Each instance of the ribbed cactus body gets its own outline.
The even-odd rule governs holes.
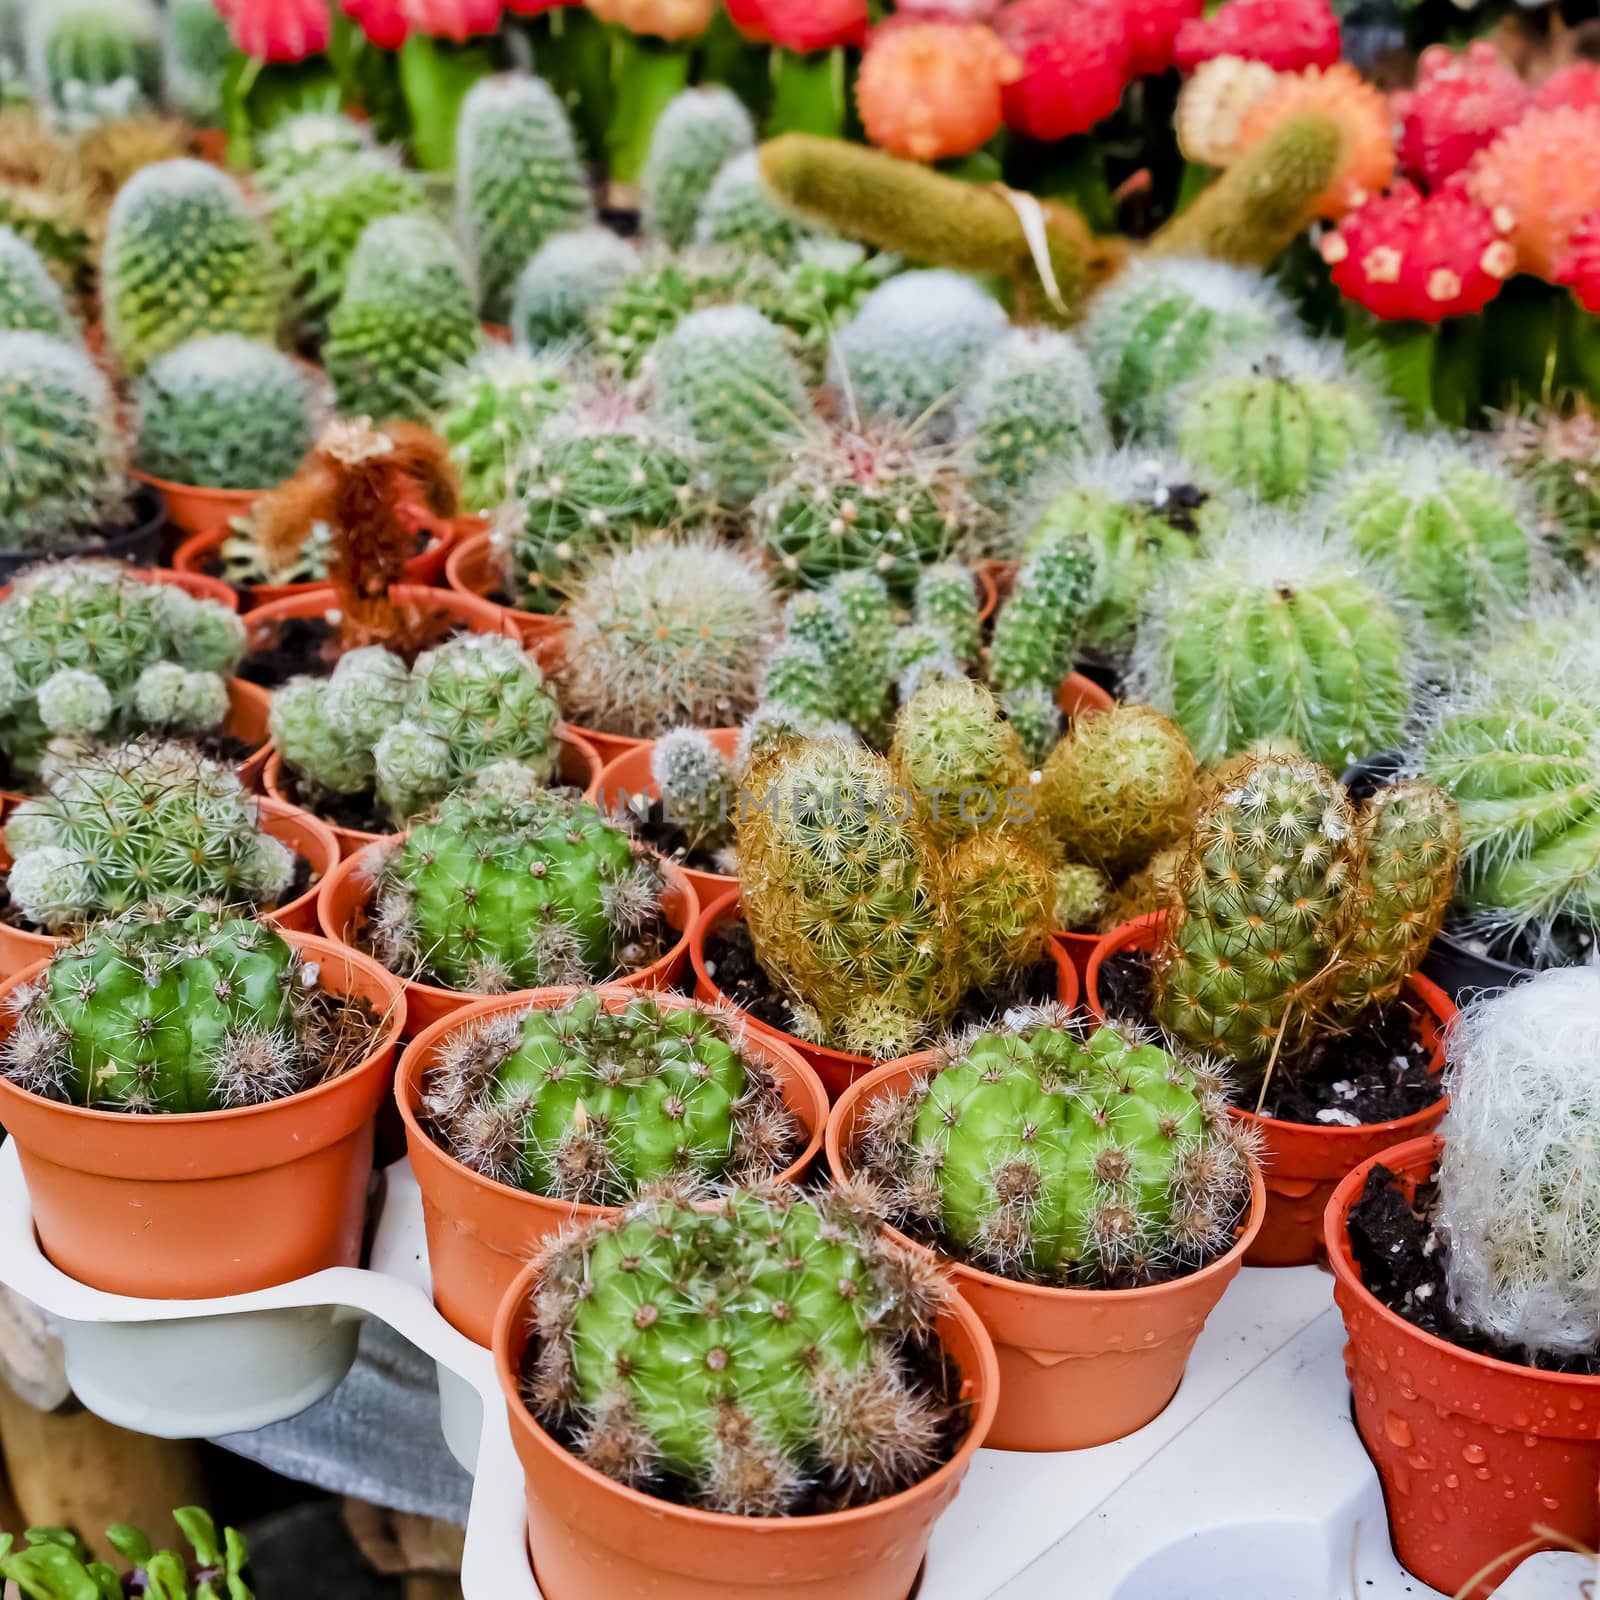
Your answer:
[[[333,166],[347,158],[366,156],[376,149],[371,127],[335,111],[305,111],[284,118],[259,136],[256,145],[256,182],[269,197],[288,183],[326,163]]]
[[[166,95],[175,110],[200,126],[216,126],[221,119],[224,78],[233,44],[225,20],[209,0],[169,0],[166,9]]]
[[[649,266],[637,272],[601,302],[591,317],[591,332],[597,354],[606,366],[629,378],[637,376],[661,340],[696,310],[727,305],[740,299],[747,271],[734,257],[696,256]]]
[[[59,286],[37,251],[9,227],[0,227],[0,331],[32,331],[66,340],[76,340],[79,331]]]
[[[1041,543],[1020,569],[1012,592],[996,619],[989,679],[996,689],[1009,692],[1032,687],[1052,694],[1071,671],[1095,582],[1095,559],[1086,541],[1064,532]]]
[[[784,264],[795,257],[804,242],[816,235],[813,227],[787,208],[769,190],[762,175],[758,152],[752,150],[733,156],[717,174],[703,200],[695,227],[695,243],[702,248],[729,250]]]
[[[755,131],[749,114],[738,97],[726,88],[708,86],[687,91],[671,102],[657,121],[640,183],[645,231],[671,249],[680,249],[693,240],[702,204],[715,179],[733,157],[754,147]]]
[[[462,234],[469,240],[478,265],[484,315],[501,322],[508,316],[517,279],[534,254],[551,236],[593,220],[593,200],[568,116],[555,92],[539,77],[506,75],[484,79],[472,88],[462,106],[457,135],[457,190]]]
[[[618,292],[638,268],[639,257],[634,247],[607,228],[595,224],[556,234],[543,244],[520,272],[513,293],[509,321],[516,339],[535,350],[588,340],[590,319],[605,302]]]
[[[923,569],[916,579],[913,608],[917,623],[940,630],[948,639],[957,660],[965,664],[976,663],[981,643],[980,609],[976,581],[968,568],[952,563],[939,563]]]
[[[251,212],[239,187],[221,170],[196,160],[161,161],[138,171],[120,190],[110,212],[102,264],[102,302],[108,343],[127,373],[137,374],[157,356],[200,334],[230,332],[273,343],[283,315],[283,281],[265,225]]]
[[[53,0],[47,5],[30,6],[25,20],[29,70],[35,94],[77,125],[97,120],[97,115],[130,114],[159,102],[162,84],[162,42],[159,15],[148,0]]]
[[[522,472],[522,462],[543,428],[571,398],[564,361],[533,355],[519,349],[490,344],[444,381],[436,424],[438,433],[450,444],[452,457],[461,475],[463,500],[472,511],[489,513],[511,496]]]
[[[966,677],[926,683],[900,708],[889,757],[896,779],[913,798],[933,837],[946,842],[1017,819],[1013,801],[1028,799],[1029,773],[1016,733],[1002,717],[992,692]]]

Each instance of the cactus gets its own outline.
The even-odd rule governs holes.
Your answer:
[[[630,1204],[649,1185],[669,1180],[703,1190],[719,1180],[746,1183],[768,1179],[797,1154],[804,1139],[770,1068],[744,1052],[734,1019],[726,1014],[691,1005],[671,1007],[643,994],[612,1011],[592,988],[552,1008],[502,1015],[459,1031],[446,1041],[425,1086],[424,1107],[438,1138],[463,1164],[499,1182],[552,1198],[605,1207]]]
[[[1507,414],[1494,436],[1494,445],[1514,476],[1533,499],[1540,536],[1563,560],[1583,574],[1600,568],[1600,421],[1590,403],[1579,395],[1565,409],[1529,407]]]
[[[494,321],[505,321],[520,272],[549,237],[593,221],[593,202],[570,122],[555,92],[540,77],[504,75],[482,79],[469,91],[462,105],[457,131],[457,186],[460,232],[474,252],[481,281],[483,313]]]
[[[127,116],[158,103],[162,85],[162,40],[159,15],[149,0],[52,0],[48,5],[28,5],[25,21],[29,74],[35,95],[71,127],[86,126],[106,115]]]
[[[142,470],[154,477],[188,485],[225,489],[256,489],[274,486],[295,472],[314,439],[313,399],[305,375],[290,357],[237,334],[215,334],[192,339],[154,360],[133,389],[137,413],[137,459]]]
[[[1145,259],[1134,263],[1094,301],[1086,321],[1085,338],[1108,414],[1122,427],[1133,432],[1162,423],[1172,391],[1196,379],[1220,356],[1241,345],[1259,346],[1286,335],[1296,326],[1293,311],[1282,295],[1257,272],[1204,259]]]
[[[811,412],[804,380],[778,327],[747,306],[725,306],[693,312],[656,348],[653,377],[657,402],[664,419],[696,442],[717,490],[730,505],[746,506],[765,488],[774,471],[800,437]]]
[[[887,587],[877,574],[860,572],[843,574],[829,585],[830,606],[809,619],[797,600],[788,609],[790,634],[803,631],[812,619],[820,631],[811,637],[821,650],[833,677],[839,715],[867,739],[877,741],[886,729],[894,623]]]
[[[1099,923],[1112,899],[1112,889],[1105,876],[1096,869],[1081,863],[1069,862],[1058,867],[1055,876],[1055,927],[1068,931],[1093,930]]]
[[[480,347],[481,333],[466,267],[452,239],[429,217],[405,214],[377,219],[364,231],[351,260],[343,294],[330,316],[324,362],[342,412],[380,420],[421,420],[436,410],[442,399],[445,373],[471,359]]]
[[[672,101],[657,120],[640,182],[644,226],[647,233],[670,249],[680,249],[692,242],[703,202],[720,172],[734,156],[753,148],[755,135],[751,118],[738,97],[726,88],[710,86],[686,91]]]
[[[720,728],[736,724],[754,708],[761,662],[777,628],[776,608],[765,578],[749,559],[729,549],[693,542],[622,550],[592,565],[566,608],[572,626],[562,687],[562,706],[574,721],[607,732],[649,738],[680,724]]]
[[[171,1515],[193,1550],[194,1560],[173,1550],[156,1550],[147,1536],[128,1524],[116,1524],[106,1530],[106,1542],[124,1565],[148,1576],[154,1593],[157,1584],[167,1600],[216,1600],[215,1583],[224,1583],[228,1600],[255,1600],[243,1577],[249,1552],[243,1537],[230,1527],[219,1537],[214,1521],[204,1510],[193,1506],[176,1509]],[[9,1535],[0,1535],[0,1579],[9,1580],[28,1595],[120,1596],[124,1574],[107,1562],[92,1560],[87,1546],[71,1531],[59,1528],[33,1528],[25,1534],[26,1545],[7,1554],[12,1542]]]
[[[689,851],[722,855],[731,842],[738,805],[738,786],[732,763],[701,730],[683,727],[670,730],[655,742],[650,755],[650,775],[658,787],[665,817],[684,831]]]
[[[210,0],[169,0],[166,10],[165,51],[167,98],[176,112],[196,124],[215,128],[221,121],[224,79],[232,46],[227,24]]]
[[[1269,521],[1238,530],[1220,552],[1179,569],[1156,600],[1140,631],[1131,692],[1174,718],[1203,764],[1247,751],[1264,741],[1289,741],[1313,759],[1339,768],[1396,745],[1410,709],[1409,662],[1406,633],[1394,608],[1348,549],[1290,526]]]
[[[1184,454],[1219,482],[1234,485],[1268,502],[1299,502],[1343,469],[1378,451],[1383,422],[1374,395],[1344,368],[1341,355],[1333,348],[1304,343],[1277,345],[1271,354],[1247,356],[1216,366],[1194,384],[1177,405],[1176,440]]]
[[[1252,1191],[1250,1145],[1227,1114],[1226,1083],[1212,1067],[1197,1067],[1107,1025],[1082,1038],[1067,1015],[1048,1009],[1016,1013],[1000,1026],[947,1044],[933,1069],[904,1091],[869,1101],[855,1154],[863,1175],[883,1185],[894,1220],[930,1234],[977,1266],[1009,1278],[1074,1287],[1126,1287],[1194,1270],[1227,1250]]]
[[[78,326],[57,283],[36,250],[9,227],[0,227],[0,331],[31,331],[68,341],[79,338]]]
[[[536,350],[585,342],[589,335],[589,321],[606,302],[619,293],[639,266],[636,249],[604,226],[594,225],[556,234],[545,242],[522,269],[514,287],[509,321],[516,340]]]
[[[0,434],[6,442],[0,453],[0,542],[8,549],[50,554],[87,542],[129,520],[127,460],[114,399],[105,378],[83,349],[35,332],[0,332]]]
[[[119,916],[147,903],[187,904],[206,899],[232,905],[262,905],[277,901],[291,888],[296,860],[287,846],[260,829],[256,804],[232,772],[181,744],[144,739],[85,753],[65,763],[40,798],[23,802],[10,814],[5,827],[5,842],[14,859],[7,882],[12,902],[29,921],[51,933],[67,932],[97,918]]]
[[[1006,693],[1032,687],[1052,695],[1071,671],[1095,582],[1095,562],[1087,542],[1064,532],[1041,543],[1019,570],[1013,592],[1000,610],[996,621],[989,675],[993,687]]]
[[[950,1407],[915,1378],[904,1354],[907,1344],[927,1337],[945,1288],[935,1273],[885,1240],[869,1196],[855,1192],[806,1196],[784,1186],[728,1194],[709,1209],[678,1198],[656,1198],[562,1236],[545,1253],[534,1301],[540,1337],[526,1382],[527,1402],[546,1426],[576,1438],[576,1453],[588,1466],[637,1489],[670,1483],[687,1502],[712,1512],[766,1517],[798,1510],[815,1490],[833,1507],[863,1504],[908,1487],[938,1461]],[[671,1360],[668,1351],[707,1350],[693,1361]]]
[[[635,273],[616,292],[601,302],[591,317],[591,332],[597,354],[606,367],[629,379],[638,376],[660,341],[696,310],[727,305],[739,300],[749,277],[749,264],[732,257],[701,255],[648,266]]]
[[[762,175],[758,153],[753,149],[732,157],[717,174],[701,205],[695,231],[695,243],[702,248],[724,249],[784,264],[794,259],[803,244],[816,236],[813,228],[774,198]]]
[[[271,343],[277,338],[283,310],[282,278],[265,226],[252,214],[239,187],[223,172],[202,162],[185,159],[159,162],[141,169],[120,190],[110,212],[102,263],[102,303],[108,344],[128,374],[137,375],[154,358],[202,333],[232,332]]]
[[[970,570],[954,563],[939,563],[922,569],[917,578],[913,606],[915,620],[925,627],[937,629],[946,637],[957,660],[966,665],[976,664],[982,643],[976,582]]]
[[[387,967],[430,983],[480,993],[499,993],[550,985],[601,981],[640,962],[634,941],[659,912],[662,885],[659,870],[621,829],[606,821],[592,805],[560,792],[506,784],[503,770],[492,767],[479,774],[478,788],[449,795],[397,845],[379,852],[368,873],[373,887],[373,949]]]
[[[824,381],[828,357],[836,332],[848,323],[875,289],[901,269],[897,256],[867,254],[859,245],[844,240],[811,237],[800,241],[793,263],[779,273],[751,272],[746,285],[746,298],[786,332],[808,380],[815,385]]]
[[[997,831],[992,827],[968,835],[952,850],[942,864],[946,879],[946,913],[959,946],[963,986],[981,996],[995,988],[1004,993],[1010,979],[1046,958],[1055,919],[1056,871],[1047,857],[1016,832]],[[1010,806],[1026,805],[1026,787],[1018,787],[1007,798]]]
[[[1026,684],[1002,694],[1001,703],[1007,719],[1017,731],[1026,759],[1034,766],[1041,766],[1056,744],[1061,734],[1063,715],[1052,692],[1039,684]]]
[[[333,166],[348,158],[368,156],[376,149],[370,127],[335,111],[317,110],[300,112],[285,118],[261,134],[256,142],[256,183],[268,196],[326,163]]]
[[[560,412],[570,397],[565,362],[556,357],[533,355],[517,349],[493,344],[480,350],[466,365],[444,379],[437,421],[438,432],[448,442],[462,481],[463,502],[470,511],[487,512],[501,505],[515,491],[525,453],[534,445],[544,424]]]

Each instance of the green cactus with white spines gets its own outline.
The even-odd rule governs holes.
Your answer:
[[[221,170],[202,162],[184,159],[156,163],[141,169],[120,189],[110,211],[101,269],[101,297],[108,345],[128,374],[136,375],[158,356],[201,334],[231,332],[271,343],[277,338],[284,311],[284,280],[266,226],[251,210],[239,186]]]
[[[914,797],[932,837],[944,844],[1007,820],[1013,796],[1029,790],[1029,773],[1017,735],[1003,718],[992,692],[969,678],[959,677],[926,683],[902,705],[897,718],[889,758],[896,780]]]
[[[226,22],[210,0],[167,0],[165,36],[166,95],[174,110],[200,126],[215,127],[221,122],[224,78],[233,46]]]
[[[334,165],[348,158],[370,155],[377,149],[370,127],[336,111],[305,111],[285,118],[261,134],[256,142],[255,181],[268,196],[327,162]]]
[[[352,258],[343,292],[331,315],[323,360],[342,412],[381,420],[425,420],[440,406],[446,373],[470,360],[481,347],[482,336],[467,268],[454,242],[439,224],[422,215],[399,215],[377,219],[363,233]]]
[[[478,266],[484,315],[499,322],[508,316],[518,276],[549,237],[593,221],[593,199],[569,118],[557,95],[541,78],[524,75],[503,75],[482,79],[466,94],[457,129],[457,188],[460,234],[469,242]]]
[[[37,332],[0,332],[0,435],[6,443],[0,453],[0,543],[9,549],[46,555],[83,545],[129,521],[127,459],[115,401],[106,378],[78,343],[69,344]]]
[[[660,911],[662,885],[660,871],[623,830],[609,822],[591,805],[559,791],[500,785],[500,769],[490,767],[475,788],[451,795],[369,866],[373,893],[373,949],[390,969],[441,986],[486,994],[553,985],[602,981],[640,962],[633,943]]]
[[[154,360],[134,387],[138,465],[153,477],[187,485],[224,489],[270,489],[293,475],[314,441],[316,406],[307,378],[292,358],[264,344],[232,333],[196,337]]]
[[[1011,595],[997,613],[988,679],[997,691],[1012,692],[1032,687],[1053,694],[1072,669],[1094,591],[1096,568],[1093,554],[1086,540],[1064,531],[1042,542],[1021,566]]]
[[[555,356],[540,356],[512,347],[488,345],[444,381],[435,427],[448,444],[462,481],[463,503],[474,512],[490,512],[513,495],[523,471],[522,462],[547,422],[560,413],[571,397],[566,362]]]
[[[1014,329],[987,353],[970,390],[961,400],[961,426],[973,471],[973,492],[993,513],[1004,515],[1034,492],[1037,484],[1077,458],[1104,446],[1109,441],[1091,366],[1077,343],[1066,334],[1044,330]]]
[[[876,743],[887,734],[895,621],[886,583],[874,572],[843,573],[830,584],[826,595],[838,612],[836,618],[817,612],[815,640],[834,673],[838,714],[865,738]],[[797,599],[789,606],[788,621],[791,635],[812,625]],[[835,642],[831,653],[824,640],[839,641],[842,627],[842,643]]]
[[[534,350],[587,343],[591,318],[638,271],[639,257],[634,247],[604,226],[592,225],[557,234],[546,241],[522,269],[514,288],[509,320],[515,339]]]
[[[1348,548],[1298,527],[1269,519],[1237,529],[1217,552],[1179,568],[1152,605],[1139,633],[1131,693],[1175,718],[1203,764],[1248,751],[1265,742],[1290,742],[1312,759],[1340,768],[1397,744],[1411,708],[1409,640],[1400,615]]]
[[[725,306],[691,313],[658,346],[653,357],[652,380],[657,405],[665,420],[699,445],[702,461],[721,497],[734,507],[748,506],[768,483],[789,452],[799,444],[811,415],[810,401],[802,375],[779,328],[748,306]]]
[[[40,798],[24,801],[8,816],[3,837],[14,860],[7,881],[11,901],[29,921],[51,933],[65,933],[100,918],[120,916],[148,903],[185,904],[212,900],[228,905],[262,905],[282,899],[294,881],[295,859],[288,847],[261,829],[257,806],[233,772],[182,744],[143,739],[82,753],[62,763]]]
[[[913,1374],[905,1348],[928,1340],[945,1285],[932,1270],[887,1240],[870,1196],[854,1191],[811,1196],[782,1186],[731,1192],[709,1209],[678,1198],[657,1198],[563,1236],[545,1254],[534,1301],[541,1333],[524,1389],[528,1403],[545,1426],[577,1438],[576,1452],[589,1467],[645,1491],[670,1482],[689,1504],[715,1513],[767,1517],[799,1511],[817,1490],[830,1506],[864,1505],[913,1485],[938,1462],[951,1407]]]
[[[1083,335],[1109,417],[1131,433],[1162,425],[1173,391],[1201,376],[1214,361],[1241,346],[1257,347],[1287,334],[1297,326],[1293,310],[1281,293],[1258,273],[1214,260],[1176,258],[1135,261],[1092,301]]]
[[[708,852],[722,862],[728,858],[739,801],[735,766],[702,730],[682,727],[670,730],[655,741],[650,754],[650,773],[660,792],[660,797],[667,820],[682,828],[691,851]]]
[[[656,123],[640,183],[645,232],[673,251],[684,247],[693,241],[703,202],[719,174],[734,156],[754,148],[755,130],[749,113],[735,94],[719,85],[688,90],[670,103]]]
[[[830,720],[840,715],[840,695],[832,667],[817,646],[797,638],[789,638],[774,648],[764,664],[760,688],[761,707],[779,706],[798,716],[821,720]]]
[[[1511,481],[1474,452],[1449,444],[1421,440],[1356,471],[1333,488],[1324,520],[1347,533],[1357,552],[1390,579],[1397,593],[1416,608],[1436,640],[1445,646],[1469,644],[1488,622],[1524,611],[1531,595],[1541,553],[1532,518]]]
[[[1064,717],[1052,692],[1039,684],[1025,684],[1001,694],[1001,704],[1008,720],[1017,732],[1027,759],[1036,766],[1044,762],[1060,738]]]
[[[1055,874],[1055,927],[1065,931],[1089,931],[1097,927],[1111,900],[1112,888],[1106,877],[1096,869],[1083,863],[1069,862],[1057,867]]]
[[[914,622],[897,627],[892,637],[889,656],[889,674],[901,706],[910,701],[925,685],[965,677],[948,633],[931,625]]]
[[[937,629],[945,634],[958,661],[968,665],[977,663],[981,644],[980,608],[975,578],[968,568],[952,563],[937,563],[919,572],[914,592],[913,609],[916,621],[924,626]]]
[[[31,331],[72,342],[80,336],[80,330],[55,279],[36,250],[9,227],[0,227],[0,332]]]
[[[815,228],[781,204],[767,186],[761,172],[759,153],[753,149],[732,157],[717,174],[702,202],[695,229],[694,242],[702,248],[730,250],[783,265],[794,259],[803,243],[818,236]]]
[[[950,1042],[931,1071],[906,1090],[867,1102],[854,1153],[861,1173],[888,1192],[892,1219],[931,1235],[975,1266],[1014,1279],[1074,1287],[1126,1287],[1194,1270],[1228,1249],[1253,1187],[1248,1143],[1227,1114],[1226,1082],[1212,1069],[1197,1067],[1108,1025],[1084,1038],[1067,1013],[1045,1008]]]
[[[1175,439],[1183,454],[1214,480],[1271,502],[1300,503],[1343,471],[1378,453],[1385,419],[1372,389],[1345,367],[1342,354],[1333,347],[1284,340],[1265,353],[1239,356],[1214,365],[1181,396],[1175,408]]]
[[[29,74],[35,96],[71,126],[79,128],[111,115],[127,116],[159,103],[162,86],[162,38],[159,14],[149,0],[51,0],[50,4],[29,6],[24,25]]]
[[[822,384],[835,334],[851,321],[871,293],[901,268],[898,256],[870,254],[851,241],[826,237],[809,237],[798,242],[793,261],[778,273],[753,272],[744,286],[747,299],[785,331],[810,383]]]
[[[587,988],[560,1005],[498,1016],[463,1028],[445,1041],[424,1085],[424,1107],[436,1136],[463,1164],[501,1183],[552,1198],[593,1205],[626,1206],[651,1184],[668,1181],[706,1190],[719,1181],[756,1182],[771,1178],[801,1147],[800,1131],[769,1068],[743,1051],[735,1020],[725,1013],[640,995],[611,1011],[598,991]]]
[[[699,253],[643,266],[597,307],[591,317],[590,329],[596,354],[608,369],[629,379],[638,376],[661,341],[694,311],[738,302],[748,285],[749,265],[730,255]]]

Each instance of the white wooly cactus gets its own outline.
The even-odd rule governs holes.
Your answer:
[[[254,178],[258,187],[270,196],[284,184],[321,165],[348,156],[357,156],[376,150],[376,142],[370,127],[335,111],[306,111],[282,120],[256,140],[257,163]]]
[[[755,130],[749,113],[735,94],[723,87],[703,87],[686,91],[671,102],[656,123],[640,184],[645,231],[671,249],[680,249],[692,241],[702,202],[718,175],[733,157],[754,147]]]
[[[759,152],[752,150],[732,157],[717,175],[703,200],[695,230],[695,243],[702,248],[736,250],[783,263],[791,261],[806,241],[817,239],[819,231],[789,209],[772,192],[762,175]]]
[[[559,233],[545,242],[520,273],[513,293],[510,324],[516,339],[536,350],[587,340],[589,319],[639,269],[640,259],[637,249],[607,228],[597,225]]]
[[[67,128],[81,128],[107,118],[128,117],[155,104],[161,90],[163,48],[160,15],[150,0],[31,0],[25,8],[25,43],[29,76],[35,96],[52,107],[56,118]]]
[[[1451,1030],[1445,1086],[1452,1104],[1441,1131],[1446,1142],[1439,1170],[1438,1230],[1448,1242],[1447,1283],[1452,1307],[1468,1324],[1502,1344],[1557,1357],[1592,1352],[1600,1342],[1600,1120],[1600,968],[1557,969],[1508,991],[1476,1001],[1462,1012]]]
[[[0,226],[0,331],[31,331],[74,342],[81,336],[76,320],[68,308],[61,289],[35,249],[10,228]]]

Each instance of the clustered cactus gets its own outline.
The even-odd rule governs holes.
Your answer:
[[[609,229],[595,224],[558,233],[544,243],[521,270],[513,293],[509,319],[515,339],[535,350],[587,343],[590,319],[624,285],[639,267],[636,250]]]
[[[803,244],[817,235],[812,225],[788,209],[772,194],[762,175],[758,151],[752,150],[731,157],[717,174],[702,201],[695,229],[695,243],[704,248],[733,250],[760,259],[786,264],[795,257]]]
[[[488,512],[502,505],[513,492],[523,470],[523,463],[544,425],[560,412],[570,398],[564,361],[495,344],[487,346],[444,381],[437,421],[438,431],[448,444],[461,477],[464,504],[473,511]]]
[[[628,379],[639,375],[660,341],[696,310],[728,305],[739,299],[741,282],[749,270],[735,258],[714,253],[699,253],[644,265],[595,308],[589,324],[596,353],[607,368]]]
[[[123,1523],[106,1529],[106,1542],[126,1566],[148,1578],[148,1592],[169,1600],[223,1600],[255,1600],[244,1579],[249,1554],[243,1537],[230,1527],[219,1536],[212,1517],[199,1507],[183,1507],[171,1514],[191,1547],[193,1558],[170,1549],[157,1550],[142,1531]],[[17,1584],[29,1600],[51,1600],[62,1593],[122,1600],[125,1575],[106,1562],[94,1560],[84,1542],[71,1530],[43,1527],[28,1529],[23,1546],[13,1549],[10,1534],[0,1534],[0,1578]]]
[[[0,227],[0,332],[33,331],[68,341],[78,338],[78,329],[60,288],[37,251],[10,227]]]

